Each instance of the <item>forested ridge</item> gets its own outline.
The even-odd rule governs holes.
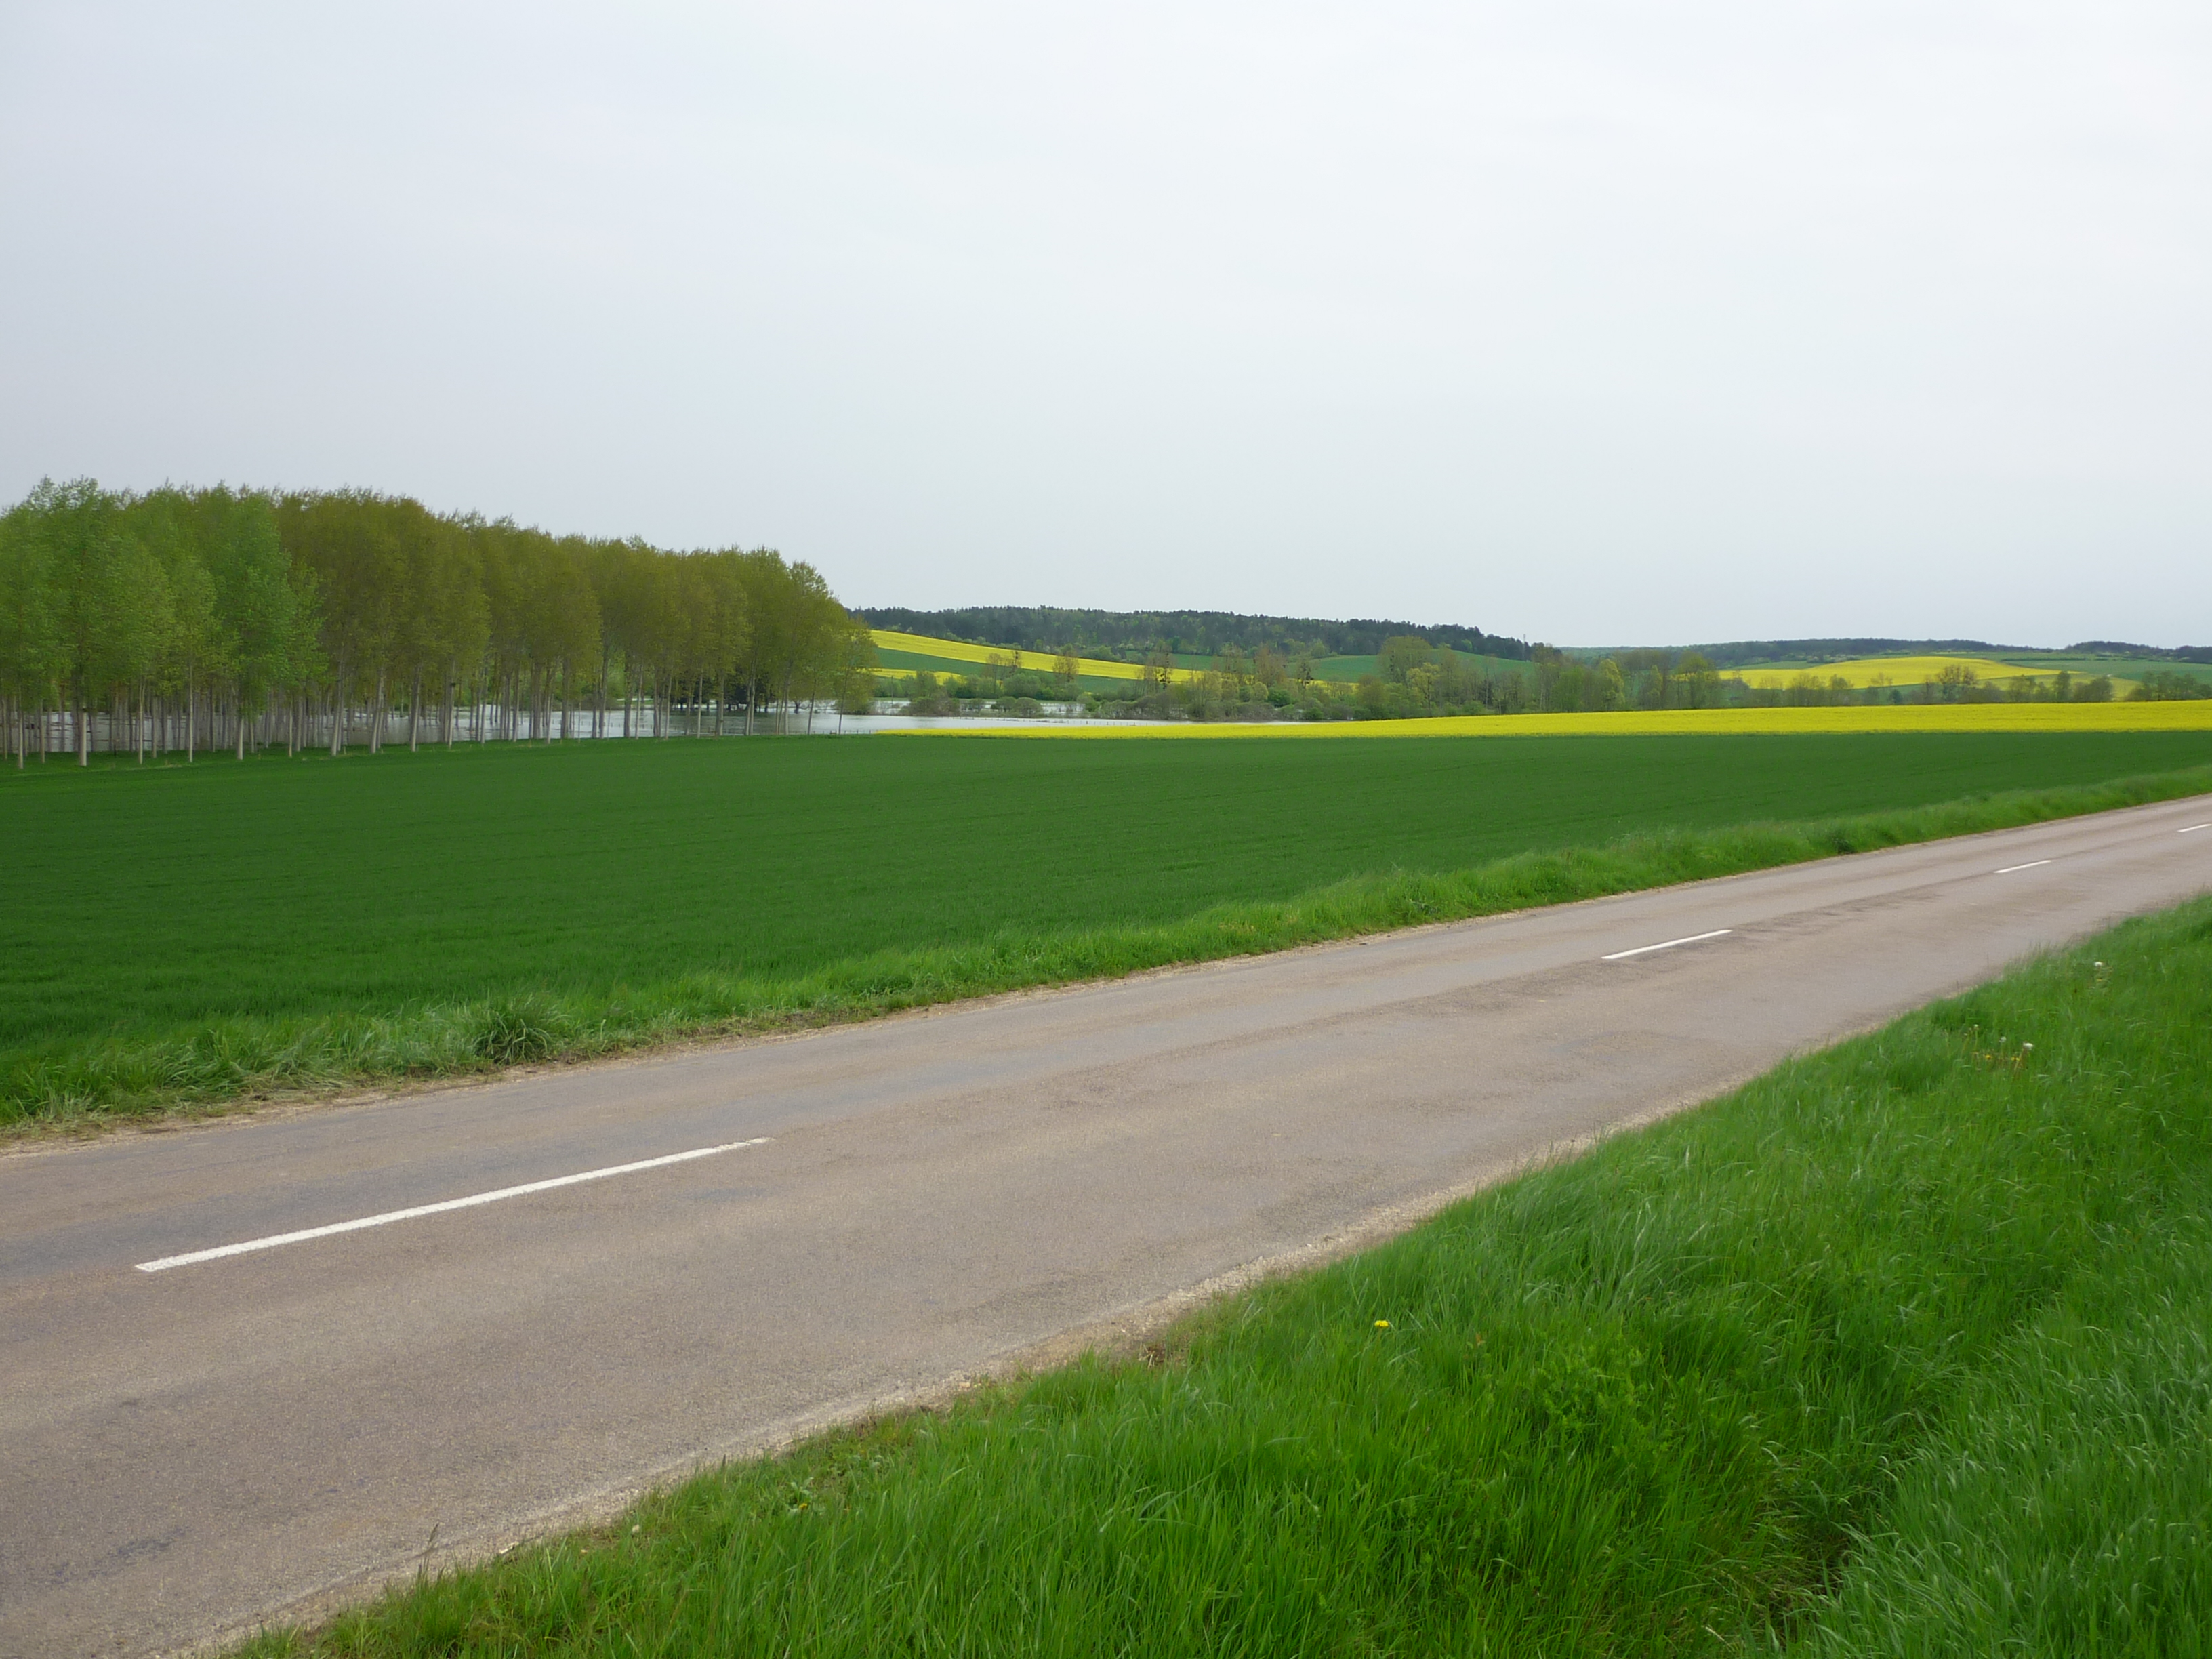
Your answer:
[[[1137,662],[1158,648],[1182,655],[1212,657],[1231,650],[1249,655],[1268,649],[1284,657],[1376,654],[1392,636],[1419,635],[1431,645],[1467,653],[1524,660],[1531,655],[1528,642],[1463,625],[1425,625],[1369,619],[1334,620],[1200,611],[1118,612],[1093,609],[1028,606],[980,606],[926,611],[899,607],[867,607],[859,611],[873,627],[1037,652],[1067,650]]]
[[[140,754],[258,748],[468,741],[753,730],[821,701],[866,696],[874,656],[866,626],[838,604],[817,570],[765,548],[671,551],[640,541],[562,537],[475,514],[437,514],[414,500],[360,490],[291,492],[169,488],[134,494],[48,481],[0,518],[0,696],[12,759],[63,747],[84,762],[96,750]]]

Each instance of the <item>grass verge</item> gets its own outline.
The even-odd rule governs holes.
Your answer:
[[[978,944],[881,951],[783,977],[702,973],[636,990],[520,993],[374,1013],[216,1017],[181,1030],[84,1039],[10,1056],[0,1075],[0,1127],[74,1127],[131,1115],[207,1109],[274,1093],[475,1071],[532,1060],[589,1058],[679,1039],[827,1023],[966,998],[1287,948],[1426,922],[1471,918],[2088,813],[2212,791],[2212,768],[2194,768],[2097,785],[2001,793],[1931,805],[1813,822],[1634,833],[1603,847],[1519,854],[1459,872],[1382,873],[1345,879],[1291,898],[1215,906],[1177,922],[1002,934]]]
[[[690,1480],[605,1528],[416,1583],[312,1633],[272,1632],[245,1650],[257,1659],[300,1656],[1150,1654],[2201,1653],[2212,1631],[2209,1312],[2212,1309],[2212,900],[2144,921],[1770,1074],[1719,1101],[1465,1202],[1389,1245],[1223,1303],[1145,1358],[1086,1362]]]

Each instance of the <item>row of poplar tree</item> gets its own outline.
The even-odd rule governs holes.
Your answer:
[[[555,536],[502,520],[434,514],[413,500],[359,491],[268,493],[220,488],[118,494],[84,481],[42,484],[0,519],[0,696],[12,758],[21,766],[27,754],[183,751],[368,745],[787,729],[793,710],[867,696],[875,657],[866,625],[839,605],[816,569],[764,549],[675,553],[641,543]]]

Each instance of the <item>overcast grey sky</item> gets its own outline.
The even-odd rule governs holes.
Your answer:
[[[1407,617],[1582,644],[1849,634],[2212,641],[2212,6],[2191,4],[1726,3],[909,5],[8,4],[0,7],[0,493],[15,500],[41,476],[375,488],[568,530],[686,544],[768,544],[816,562],[851,604],[1047,603]]]

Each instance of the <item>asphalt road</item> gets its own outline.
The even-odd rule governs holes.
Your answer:
[[[1070,1330],[1127,1317],[1239,1267],[1347,1238],[1567,1140],[1710,1096],[1784,1059],[1991,975],[2022,955],[2211,889],[2211,796],[2085,819],[836,1030],[295,1115],[0,1158],[0,1652],[14,1659],[179,1649],[609,1503],[650,1478],[982,1369]],[[210,1259],[140,1265],[716,1146],[730,1150]]]

